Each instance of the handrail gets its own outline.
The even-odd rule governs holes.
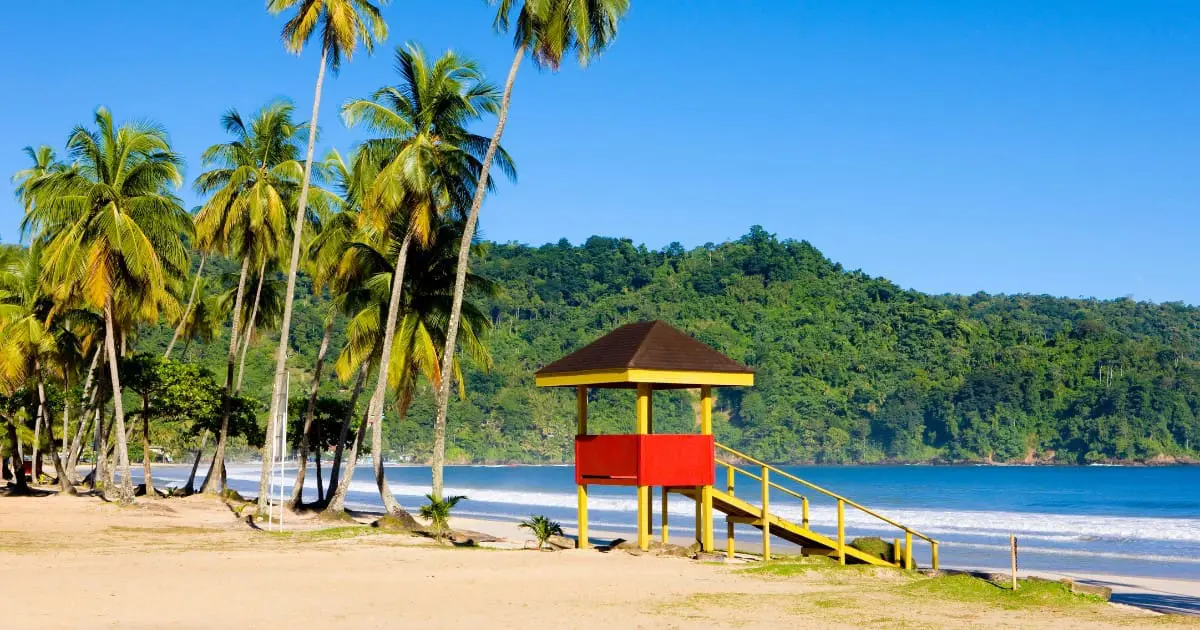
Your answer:
[[[761,476],[755,474],[748,471],[729,462],[717,460],[717,463],[733,469],[737,472],[761,482]],[[784,486],[779,485],[774,482],[768,482],[772,488],[779,490],[796,498],[803,500],[807,498],[804,495]]]
[[[825,495],[843,502],[865,513],[902,530],[907,534],[911,534],[923,539],[932,544],[937,544],[936,540],[876,512],[850,499],[811,483],[734,449],[716,442],[715,446],[739,458],[763,467]]]

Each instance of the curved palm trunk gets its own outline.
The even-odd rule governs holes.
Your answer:
[[[10,457],[16,492],[24,494],[28,492],[28,485],[24,470],[23,458],[20,452],[19,445],[19,439],[16,432],[15,421],[11,420],[7,424],[7,436],[11,446]]]
[[[407,232],[400,248],[395,265],[387,314],[379,369],[375,389],[368,406],[368,417],[372,425],[372,460],[375,478],[386,512],[390,514],[405,512],[392,493],[386,478],[383,464],[382,445],[382,423],[388,376],[397,319],[403,288],[403,284],[407,255],[412,238],[411,232]]]
[[[99,345],[93,354],[93,358],[88,369],[83,391],[83,398],[81,402],[81,421],[72,441],[64,464],[73,484],[79,481],[77,471],[78,463],[83,447],[83,437],[91,422],[98,416],[90,411],[97,398],[98,387],[93,390],[93,384],[102,349]]]
[[[281,401],[283,389],[295,288],[300,256],[303,227],[315,148],[315,142],[322,88],[328,60],[328,47],[323,47],[314,94],[313,110],[309,125],[310,131],[307,144],[306,157],[292,236],[292,248],[279,341],[277,350],[274,382],[270,410],[268,415],[267,438],[263,455],[257,508],[260,514],[266,514],[269,502],[268,492],[271,464],[274,453],[274,444],[271,437],[274,433],[274,425],[280,402],[286,405],[286,401]]]
[[[344,446],[347,440],[350,425],[355,413],[356,403],[363,389],[370,362],[364,361],[358,373],[349,403],[349,409],[340,427],[339,437],[335,447],[335,452],[331,468],[329,483],[329,492],[334,491],[339,485],[340,468],[344,453]],[[322,497],[322,502],[328,497]]]
[[[232,389],[234,377],[234,367],[237,354],[240,331],[239,322],[249,262],[248,258],[243,258],[231,324],[230,346],[227,358],[227,370],[223,400],[222,422],[212,463],[201,489],[201,493],[218,494],[224,490],[225,484],[224,480],[225,454],[232,403]]]
[[[210,432],[206,429],[202,432],[202,436],[199,447],[197,449],[195,459],[188,478],[184,488],[185,493],[190,495],[194,493],[194,482],[202,456],[203,451]]]
[[[447,419],[451,379],[453,375],[453,363],[456,352],[456,339],[460,321],[469,261],[470,248],[482,204],[487,192],[487,183],[490,169],[499,146],[507,121],[514,83],[526,50],[525,46],[520,46],[517,51],[506,81],[496,129],[487,150],[482,165],[478,184],[464,230],[458,256],[454,294],[447,330],[447,336],[443,352],[440,383],[437,392],[437,414],[434,427],[434,444],[432,460],[432,495],[438,499],[442,498],[446,423]]]
[[[310,446],[308,437],[313,421],[324,361],[328,350],[330,337],[333,325],[333,318],[331,315],[326,324],[316,360],[304,420],[301,436],[301,456],[297,463],[297,470],[290,501],[293,508],[299,507],[302,503],[303,490],[305,482],[307,463]],[[317,501],[321,500],[322,496],[320,468],[320,453],[317,452],[317,480],[318,486]]]
[[[122,479],[119,492],[119,499],[122,504],[131,504],[134,500],[134,492],[132,484],[128,453],[126,435],[123,404],[122,400],[118,366],[118,358],[114,338],[114,330],[112,308],[112,300],[109,296],[104,306],[105,333],[105,341],[108,357],[114,412],[115,431],[117,436],[117,455]]]
[[[35,418],[34,437],[32,447],[31,473],[35,485],[39,485],[42,474],[41,449],[41,429],[43,422],[43,416],[40,405]]]
[[[198,289],[198,283],[202,275],[206,260],[206,254],[202,254],[198,268],[194,278],[188,301],[185,310],[163,355],[163,359],[169,359],[173,349],[181,335],[193,308]]]
[[[148,427],[150,416],[149,396],[143,396],[142,423],[143,477],[144,475],[145,496],[152,499],[158,498],[154,488],[151,471],[151,459],[149,433]]]
[[[240,393],[243,377],[245,363],[251,339],[255,329],[257,314],[259,308],[262,288],[264,280],[266,262],[264,261],[260,266],[258,273],[258,281],[252,308],[249,319],[246,324],[246,333],[242,342],[241,353],[237,375],[235,389],[235,393]]]
[[[352,444],[347,455],[347,474],[341,478],[325,508],[322,512],[329,513],[340,513],[345,511],[345,499],[352,480],[358,457],[365,435],[369,419],[365,411]]]

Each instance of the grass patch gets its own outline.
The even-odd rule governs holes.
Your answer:
[[[870,565],[840,565],[836,559],[821,556],[780,556],[766,562],[761,562],[739,571],[744,574],[765,577],[790,577],[815,572],[834,574],[849,577],[870,577],[878,574],[880,568]]]
[[[156,535],[167,534],[207,534],[218,533],[223,531],[219,529],[199,527],[185,526],[147,527],[117,526],[111,526],[105,529],[111,532],[117,533],[150,534]]]
[[[346,539],[368,536],[387,534],[387,531],[360,525],[287,532],[270,531],[264,532],[270,537],[277,539],[298,542],[315,542]]]
[[[965,575],[952,575],[919,580],[903,586],[900,592],[925,599],[945,599],[971,603],[980,603],[1007,609],[1036,608],[1076,608],[1104,603],[1099,597],[1072,593],[1067,585],[1059,582],[1040,580],[1020,580],[1018,589],[1014,592],[1006,585],[1002,586],[985,580]]]

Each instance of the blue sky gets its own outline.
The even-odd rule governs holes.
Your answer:
[[[518,162],[521,182],[503,186],[484,208],[482,230],[487,238],[536,244],[597,234],[628,237],[656,248],[677,240],[687,246],[736,238],[758,223],[782,237],[807,239],[837,262],[928,292],[1024,292],[1200,303],[1196,242],[1200,235],[1200,3],[1192,0],[943,2],[636,0],[613,49],[584,71],[572,66],[555,75],[522,68],[505,143]],[[4,96],[0,101],[0,174],[24,167],[23,146],[49,143],[61,151],[69,130],[103,103],[120,119],[151,118],[165,125],[194,178],[203,148],[222,139],[218,116],[231,106],[248,113],[274,97],[288,96],[307,117],[318,62],[314,54],[288,56],[278,41],[281,20],[268,15],[257,0],[76,2],[49,0],[7,6],[0,33]],[[403,41],[417,40],[433,53],[451,47],[479,59],[498,83],[512,58],[509,40],[491,33],[491,10],[477,0],[398,0],[384,10],[393,34],[373,58],[358,57],[325,85],[321,149],[350,147],[362,134],[344,128],[336,114],[341,102],[393,81],[392,50]],[[11,194],[0,195],[0,240],[16,241],[20,211]]]

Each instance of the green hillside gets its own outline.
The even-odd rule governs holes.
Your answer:
[[[490,372],[469,371],[467,398],[451,406],[449,459],[462,462],[569,462],[574,428],[572,392],[535,389],[532,374],[539,367],[625,322],[661,318],[758,370],[756,388],[718,392],[717,439],[774,462],[1050,461],[1064,463],[1195,460],[1200,438],[1200,309],[1181,304],[1067,299],[1028,295],[926,295],[833,263],[807,242],[782,241],[756,227],[738,241],[686,250],[676,244],[657,252],[621,239],[594,237],[578,246],[563,242],[539,247],[495,243],[473,269],[501,285],[502,295],[489,303],[494,329],[487,340],[495,362]],[[322,299],[310,296],[303,279],[293,335],[294,396],[300,393],[321,336]],[[423,458],[430,450],[433,398],[426,383],[405,422],[388,426],[388,449],[397,457]],[[632,428],[633,399],[629,392],[602,392],[592,401],[591,426],[601,433]],[[657,430],[690,432],[695,421],[695,394],[676,391],[655,396]],[[246,394],[267,397],[272,343],[261,338],[248,359]],[[205,347],[193,346],[187,354],[219,372],[228,343],[219,341]],[[164,346],[170,331],[158,329],[143,334],[139,348]],[[213,276],[233,271],[232,263],[213,264]],[[322,388],[334,394],[345,386],[327,382]]]

